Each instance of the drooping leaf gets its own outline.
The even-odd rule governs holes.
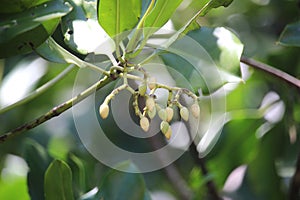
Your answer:
[[[32,51],[32,49],[36,48],[42,43],[53,33],[59,22],[61,17],[65,15],[72,10],[71,6],[60,1],[56,0],[57,1],[53,1],[45,3],[27,10],[21,13],[17,13],[12,15],[7,15],[0,23],[0,57],[3,58],[11,56],[16,54],[25,53]]]
[[[162,57],[165,63],[179,72],[191,83],[196,92],[200,87],[204,93],[208,93],[214,91],[229,82],[237,82],[241,81],[240,76],[240,57],[243,50],[243,46],[237,37],[230,31],[224,28],[210,28],[202,27],[201,29],[190,32],[188,35],[177,40],[170,46],[166,49],[170,50],[170,54],[163,54]],[[180,85],[178,77],[174,77]]]
[[[99,199],[103,198],[104,199],[116,200],[121,199],[128,199],[133,200],[150,199],[149,195],[146,189],[144,180],[142,175],[137,173],[126,173],[121,171],[137,171],[136,167],[130,162],[123,162],[115,168],[119,170],[114,169],[109,172],[105,178],[99,190],[100,192]]]
[[[50,162],[50,160],[49,156],[46,151],[41,145],[34,141],[28,139],[26,142],[25,146],[25,150],[24,157],[28,165],[29,169],[29,171],[27,177],[27,183],[29,191],[30,196],[32,200],[39,200],[44,198],[44,189],[43,185],[44,181],[44,174]]]
[[[14,13],[21,12],[32,7],[48,1],[50,0],[1,0],[0,3],[0,11],[1,15],[3,13],[7,14],[10,13]]]
[[[72,54],[62,47],[57,43],[55,41],[52,37],[49,37],[44,43],[37,48],[36,47],[35,52],[45,59],[52,62],[61,63],[71,63],[76,65],[80,67],[81,65],[82,67],[82,61],[74,55]]]
[[[139,0],[99,0],[98,3],[98,19],[99,23],[106,32],[112,37],[125,31],[133,29],[134,27],[137,23],[140,17],[141,11],[141,1]]]
[[[45,189],[45,199],[48,200],[72,200],[74,199],[73,195],[72,186],[72,173],[70,168],[64,161],[58,160],[54,160],[50,165],[47,170],[45,174],[45,181],[44,185]]]
[[[287,25],[281,34],[281,35],[278,42],[281,45],[287,46],[300,47],[300,22],[296,22],[298,23],[295,23]]]
[[[152,10],[149,14],[150,15],[146,16],[144,24],[145,29],[144,32],[146,38],[150,35],[156,30],[161,27],[170,19],[174,12],[180,4],[183,1],[181,0],[157,0]]]

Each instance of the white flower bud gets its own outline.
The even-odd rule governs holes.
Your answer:
[[[200,114],[200,108],[198,104],[199,103],[194,103],[191,107],[191,111],[193,116],[196,118],[198,118]]]
[[[182,107],[180,110],[180,115],[183,120],[188,121],[189,116],[189,112],[187,108],[186,107]]]
[[[100,106],[99,111],[100,115],[102,119],[106,119],[108,117],[109,113],[109,106],[105,103],[104,103]]]
[[[167,120],[165,121],[170,122],[172,120],[174,113],[173,109],[171,107],[167,107],[166,110],[167,116]]]
[[[149,121],[146,117],[142,117],[140,120],[140,125],[142,129],[146,132],[149,130]]]

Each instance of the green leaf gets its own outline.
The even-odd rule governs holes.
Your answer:
[[[114,169],[109,172],[105,178],[100,189],[99,188],[100,194],[99,199],[103,198],[104,199],[116,200],[121,199],[127,199],[134,200],[149,199],[149,196],[145,187],[145,183],[142,175],[137,173],[130,173],[120,172],[123,171],[136,171],[136,166],[129,162],[125,162],[115,167],[117,170]]]
[[[281,34],[281,35],[278,42],[281,45],[295,47],[300,47],[300,22],[296,22],[298,23],[295,23],[287,25]]]
[[[82,61],[77,57],[66,50],[57,43],[55,41],[52,37],[49,37],[44,43],[37,48],[36,47],[35,52],[45,59],[52,62],[61,63],[71,63],[76,65],[80,67],[81,65],[82,67]]]
[[[0,3],[0,13],[4,13],[6,14],[11,13],[15,13],[20,12],[43,3],[48,1],[50,0],[1,0]]]
[[[229,82],[240,82],[240,58],[243,50],[243,46],[238,38],[233,33],[226,29],[221,27],[217,28],[210,28],[202,27],[202,28],[191,32],[185,37],[182,38],[175,41],[169,48],[179,50],[175,53],[161,55],[165,63],[179,72],[191,83],[196,92],[200,87],[204,93],[208,93],[214,91]],[[178,84],[180,85],[178,77],[174,77]]]
[[[52,1],[30,9],[23,12],[11,15],[7,15],[4,19],[0,24],[0,57],[3,58],[22,53],[27,53],[31,51],[45,41],[54,31],[59,23],[61,17],[65,15],[71,11],[71,6],[58,0],[56,1]]]
[[[32,200],[39,200],[44,198],[44,189],[43,185],[44,181],[44,174],[50,162],[49,156],[43,146],[40,145],[40,144],[33,140],[29,139],[28,138],[25,144],[25,150],[24,157],[28,165],[29,169],[29,171],[27,177],[27,181],[29,193]]]
[[[133,29],[139,20],[141,12],[141,1],[139,0],[99,0],[98,3],[98,19],[99,23],[106,32],[112,37],[125,31]]]
[[[171,17],[175,11],[182,1],[183,0],[157,0],[153,8],[149,14],[149,15],[145,17],[144,27],[147,28],[152,28],[150,29],[144,29],[144,33],[146,38],[158,29],[155,28],[159,28],[163,26]]]
[[[72,173],[70,168],[64,161],[58,160],[54,160],[50,165],[47,170],[45,176],[45,184],[44,182],[45,190],[45,199],[48,200],[72,200],[74,199],[73,195],[72,186]]]

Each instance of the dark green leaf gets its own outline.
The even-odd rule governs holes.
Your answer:
[[[195,92],[201,88],[204,93],[211,93],[225,84],[229,82],[240,82],[240,57],[243,50],[243,46],[237,37],[230,31],[224,28],[208,28],[202,27],[201,29],[190,32],[187,36],[177,40],[171,45],[169,49],[175,49],[177,50],[176,54],[172,53],[162,55],[164,62],[184,76],[192,85]],[[185,86],[181,80],[180,77],[176,76],[175,79],[180,86]]]
[[[283,31],[279,39],[278,43],[285,46],[289,46],[300,47],[300,22],[298,22],[296,23],[287,25]]]
[[[27,182],[30,196],[32,200],[39,200],[44,198],[44,174],[50,162],[50,160],[49,156],[44,148],[39,144],[33,140],[27,139],[25,146],[25,150],[24,157],[28,165],[29,169],[29,171],[27,177]]]
[[[57,0],[58,1],[52,1],[30,9],[25,12],[7,16],[0,24],[0,58],[8,57],[15,54],[26,53],[37,47],[42,43],[52,34],[59,23],[61,17],[67,14],[71,9],[70,5]]]
[[[103,182],[101,187],[100,188],[100,197],[104,199],[116,200],[121,199],[127,199],[134,200],[149,199],[149,196],[145,187],[145,183],[142,175],[137,173],[130,173],[120,172],[123,171],[137,171],[136,166],[129,162],[125,162],[116,167],[118,169],[122,171],[114,170],[112,170],[108,173]]]
[[[48,200],[72,200],[74,199],[73,195],[72,186],[72,173],[70,168],[64,161],[58,160],[54,160],[50,165],[47,170],[45,176],[45,184],[44,182],[45,190],[45,199]]]
[[[6,14],[11,13],[15,13],[23,11],[32,7],[48,1],[50,0],[1,0],[0,3],[0,13],[4,13]]]
[[[139,0],[101,0],[99,1],[98,2],[98,20],[103,29],[112,37],[125,31],[133,29],[139,20],[141,12],[141,1]]]
[[[49,61],[59,63],[71,63],[81,66],[81,60],[66,50],[58,44],[56,43],[52,37],[50,37],[41,45],[37,48],[36,47],[35,52],[39,54],[40,56]]]
[[[158,29],[155,28],[161,28],[171,17],[175,11],[182,1],[183,0],[157,0],[152,10],[149,14],[145,19],[144,26],[146,28],[154,28],[154,29],[145,29],[144,32],[146,38]]]

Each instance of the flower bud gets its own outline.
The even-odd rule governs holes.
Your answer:
[[[168,130],[165,134],[164,134],[167,140],[168,139],[169,140],[170,139],[172,134],[172,130],[170,126]]]
[[[153,119],[155,117],[156,113],[156,108],[155,107],[151,110],[153,111],[148,110],[147,113],[150,119]]]
[[[151,77],[149,80],[148,85],[149,89],[151,90],[155,88],[156,86],[156,78],[155,77]]]
[[[168,130],[170,127],[169,123],[165,121],[162,121],[160,125],[160,129],[164,135],[165,134],[166,134]]]
[[[166,109],[161,109],[160,111],[159,109],[158,115],[162,121],[167,121],[167,113]]]
[[[167,107],[166,110],[167,116],[167,120],[165,121],[170,122],[172,120],[174,113],[173,109],[171,107]]]
[[[200,114],[200,108],[198,104],[199,103],[194,103],[191,107],[191,111],[193,116],[196,118],[198,118]]]
[[[147,90],[147,85],[143,84],[141,84],[138,88],[139,94],[142,96],[144,96]]]
[[[142,117],[140,120],[140,125],[142,129],[146,132],[149,130],[149,121],[146,117]]]
[[[189,112],[187,108],[186,107],[182,107],[180,110],[180,115],[183,120],[188,121],[189,116]]]
[[[109,112],[109,108],[108,104],[104,103],[100,106],[99,111],[100,115],[102,119],[106,119],[108,116]]]
[[[150,112],[151,111],[155,108],[155,101],[152,97],[148,97],[150,98],[147,98],[146,102],[146,106]]]

